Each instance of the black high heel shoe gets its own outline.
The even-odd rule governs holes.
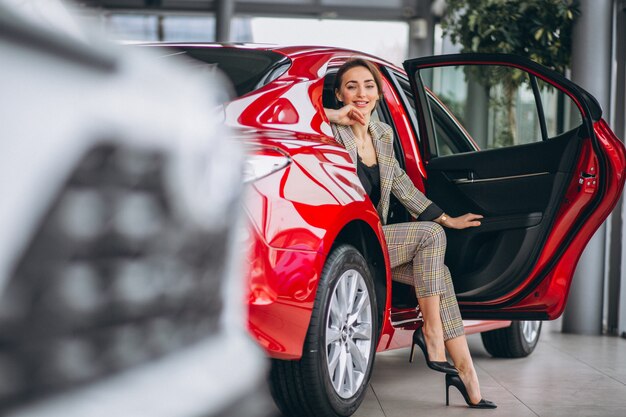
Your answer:
[[[429,357],[422,329],[421,327],[414,331],[413,338],[413,343],[411,347],[409,362],[412,363],[414,354],[415,345],[419,346],[423,352],[427,365],[430,369],[448,374],[454,375],[458,375],[458,371],[453,365],[446,361],[431,361]]]
[[[467,390],[464,384],[461,379],[458,375],[454,375],[446,374],[445,378],[446,382],[446,406],[450,405],[449,404],[449,388],[451,385],[456,387],[460,392],[464,398],[465,401],[470,408],[493,409],[497,408],[496,404],[488,400],[482,399],[476,404],[471,403]]]

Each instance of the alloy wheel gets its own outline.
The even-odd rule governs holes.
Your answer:
[[[325,341],[327,366],[332,385],[336,393],[342,398],[349,398],[356,394],[363,382],[367,371],[370,358],[370,352],[373,348],[372,313],[371,299],[363,276],[357,270],[351,269],[344,272],[337,281],[332,293],[331,299],[326,318],[326,334]]]
[[[522,334],[526,342],[530,345],[534,343],[538,336],[541,323],[540,321],[522,321]]]

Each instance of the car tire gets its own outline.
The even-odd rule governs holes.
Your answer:
[[[481,333],[483,344],[486,350],[494,357],[509,358],[516,358],[525,357],[531,354],[534,350],[539,340],[542,325],[542,321],[513,321],[510,327]]]
[[[285,416],[311,417],[318,416],[340,417],[352,415],[357,409],[365,396],[374,362],[378,329],[375,293],[373,279],[364,258],[358,250],[349,245],[341,245],[333,250],[327,260],[321,276],[301,359],[292,361],[273,359],[270,380],[271,390],[277,405]]]

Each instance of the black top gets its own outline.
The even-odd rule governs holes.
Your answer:
[[[357,174],[365,190],[373,204],[376,208],[380,200],[380,177],[379,166],[376,164],[372,166],[368,166],[362,161],[360,156],[358,156],[357,167]]]
[[[380,191],[380,173],[378,165],[368,166],[364,163],[358,154],[357,169],[357,174],[367,194],[375,207],[378,205],[381,196]],[[419,215],[418,220],[423,221],[431,221],[440,217],[445,212],[434,203],[432,203]]]

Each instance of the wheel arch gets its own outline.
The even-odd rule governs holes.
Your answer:
[[[349,222],[338,233],[331,247],[330,253],[337,247],[343,244],[349,244],[355,247],[364,257],[373,275],[375,289],[378,320],[378,324],[377,335],[380,335],[383,327],[388,295],[388,288],[385,259],[381,244],[376,234],[369,224],[362,220],[355,219]]]

